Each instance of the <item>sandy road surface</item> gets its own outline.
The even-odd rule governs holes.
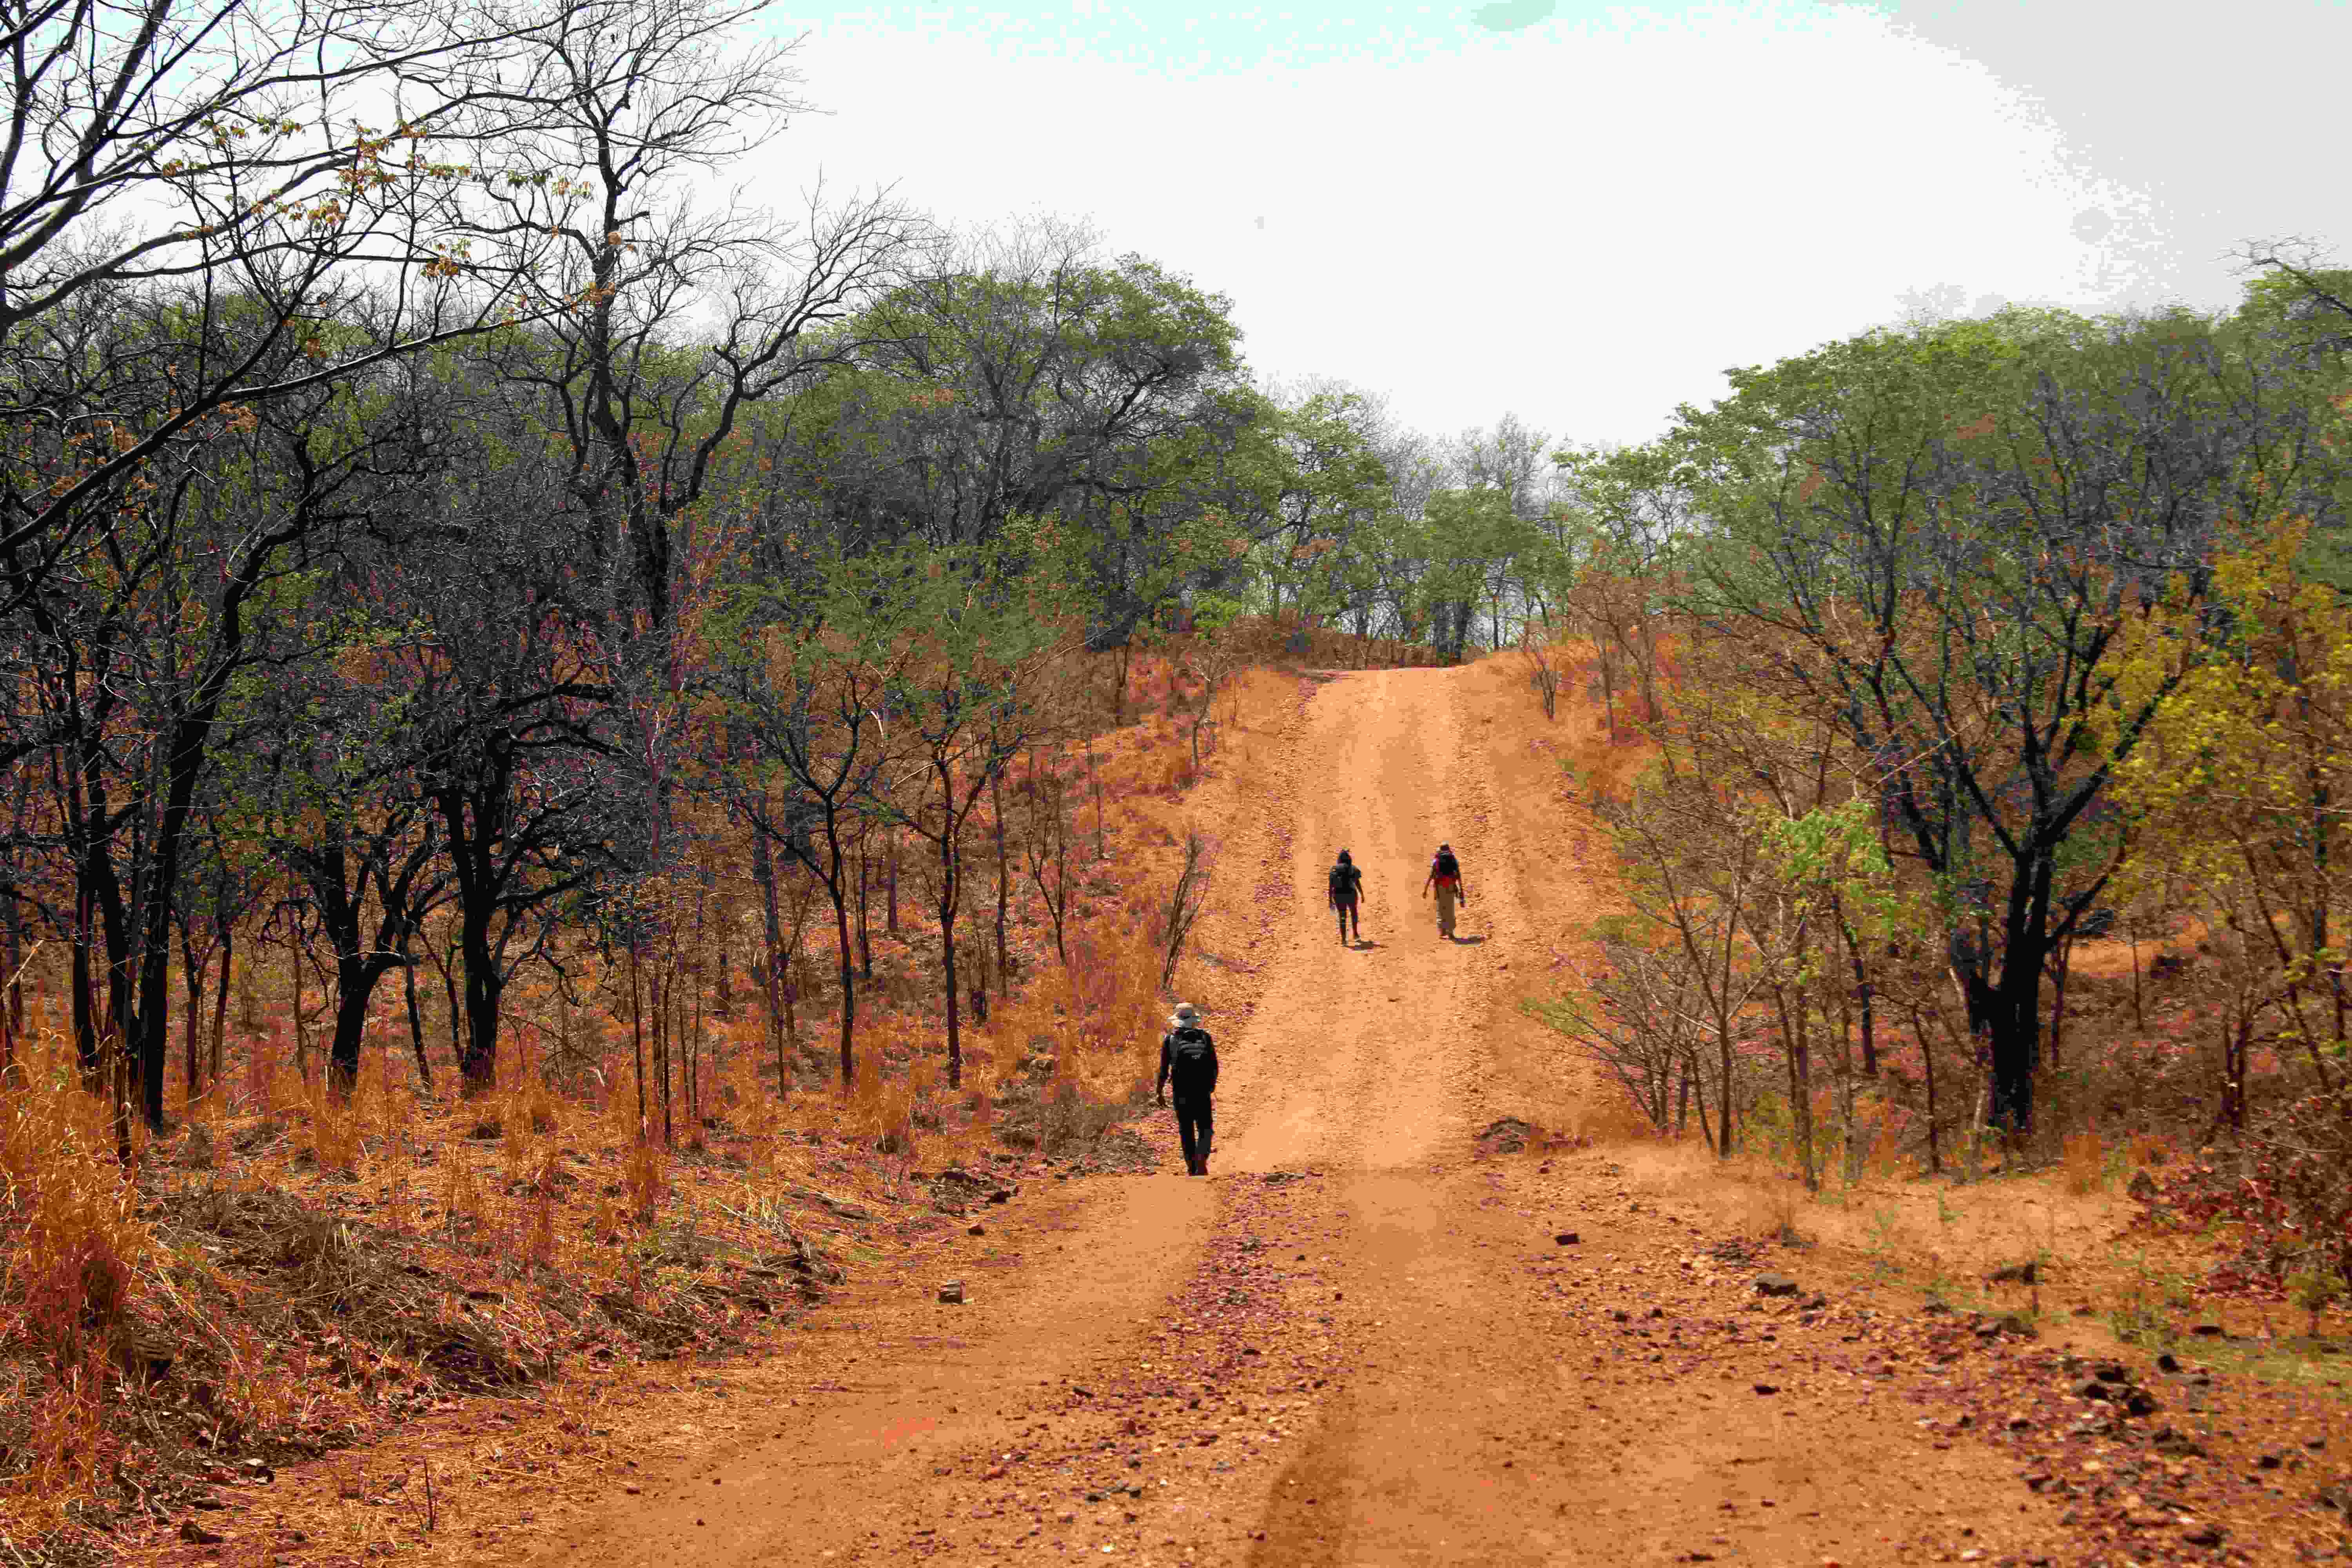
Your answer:
[[[1629,1204],[1604,1155],[1483,1159],[1475,1137],[1514,1089],[1487,1039],[1543,951],[1519,878],[1540,859],[1512,840],[1454,671],[1346,675],[1322,686],[1257,809],[1287,831],[1259,835],[1259,1000],[1246,1021],[1219,1030],[1225,1068],[1213,1177],[1100,1177],[1058,1188],[959,1308],[900,1299],[824,1313],[856,1334],[861,1360],[819,1382],[813,1352],[734,1380],[756,1414],[735,1436],[570,1531],[535,1562],[663,1564],[1099,1560],[1213,1563],[1593,1563],[1703,1561],[2068,1560],[2051,1506],[2024,1498],[2001,1454],[1932,1440],[1934,1377],[1904,1389],[1842,1369],[1861,1330],[1832,1310],[1758,1302],[1746,1270],[1714,1268],[1678,1221]],[[1419,883],[1441,837],[1462,851],[1473,900],[1454,942],[1440,940]],[[1366,944],[1342,946],[1323,904],[1323,868],[1342,846],[1368,870]]]

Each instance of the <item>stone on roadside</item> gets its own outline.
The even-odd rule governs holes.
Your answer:
[[[1798,1295],[1800,1289],[1798,1282],[1790,1277],[1777,1273],[1764,1273],[1756,1277],[1753,1283],[1756,1294],[1770,1297],[1789,1297]]]

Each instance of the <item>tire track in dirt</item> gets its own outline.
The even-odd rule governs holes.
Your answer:
[[[901,1303],[868,1346],[867,1385],[669,1476],[541,1560],[692,1566],[763,1562],[990,1562],[1078,1555],[1155,1563],[1585,1563],[1885,1557],[1906,1550],[2031,1552],[2053,1533],[2047,1511],[1964,1521],[1966,1500],[2011,1482],[1997,1455],[1925,1448],[1908,1412],[1823,1388],[1779,1398],[1801,1331],[1783,1305],[1764,1323],[1744,1274],[1683,1270],[1691,1237],[1624,1206],[1601,1153],[1486,1158],[1475,1129],[1512,1097],[1490,1042],[1522,970],[1548,951],[1523,899],[1524,847],[1512,842],[1457,671],[1347,674],[1319,687],[1234,837],[1257,848],[1259,994],[1219,1036],[1226,1064],[1214,1177],[1094,1178],[1060,1228],[1037,1231],[993,1304],[944,1320]],[[1473,899],[1456,942],[1440,939],[1419,884],[1439,838],[1463,851]],[[1324,867],[1345,846],[1367,869],[1367,943],[1342,947],[1321,895]],[[1701,1321],[1752,1323],[1669,1369],[1651,1335]],[[1550,1244],[1561,1213],[1578,1215],[1575,1252]],[[1839,1326],[1814,1312],[1801,1331],[1817,1337]]]

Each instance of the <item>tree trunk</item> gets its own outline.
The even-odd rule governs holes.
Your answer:
[[[638,1114],[637,1139],[641,1144],[647,1139],[649,1116],[646,1079],[646,1058],[643,1019],[641,967],[636,949],[632,945],[628,951],[632,1033]]]
[[[295,1037],[298,1074],[307,1089],[310,1079],[308,1029],[303,1009],[303,981],[301,943],[298,918],[289,921],[289,955],[292,994],[292,1016]]]
[[[997,992],[1001,999],[1009,988],[1010,975],[1007,933],[1009,903],[1009,874],[1001,786],[1003,769],[998,766],[992,774],[991,788],[998,879],[995,933],[997,965]]]
[[[1719,1071],[1717,1142],[1717,1152],[1719,1159],[1729,1159],[1733,1151],[1735,1111],[1734,1069],[1735,1055],[1734,1033],[1735,1020],[1727,1009],[1730,977],[1727,971],[1724,977],[1725,993],[1710,995],[1717,1048]]]
[[[1697,1113],[1701,1127],[1703,1145],[1712,1148],[1715,1141],[1707,1111],[1707,1098],[1701,1060],[1695,1046],[1686,1056],[1685,1083],[1693,1087]],[[1728,1088],[1727,1083],[1721,1092],[1721,1102],[1728,1107]]]
[[[235,921],[224,919],[219,945],[219,968],[216,979],[208,1079],[215,1087],[220,1083],[224,1070],[226,1027],[235,957]]]
[[[942,868],[943,887],[939,907],[942,949],[943,978],[950,1089],[961,1089],[960,1005],[954,926],[958,900],[953,870]],[[951,849],[942,848],[942,861],[953,858]]]
[[[415,962],[412,957],[401,966],[404,978],[404,997],[407,1019],[411,1032],[413,1051],[419,1077],[420,1086],[428,1097],[433,1089],[432,1078],[415,981]]]
[[[464,999],[467,1031],[459,1060],[463,1093],[467,1099],[497,1089],[497,1057],[499,1014],[503,982],[490,938],[490,927],[495,910],[491,899],[475,890],[461,891],[460,943],[464,973]]]
[[[1940,1174],[1940,1143],[1937,1124],[1937,1098],[1933,1058],[1935,1047],[1923,1035],[1921,1044],[1927,1102],[1927,1132],[1930,1174]]]
[[[1990,1097],[1988,1120],[2013,1139],[2031,1131],[2033,1125],[2035,1084],[2040,1051],[2038,1005],[2041,955],[2035,954],[2030,970],[2021,962],[2022,954],[2005,954],[2004,985],[1986,992],[1979,1026],[1990,1049]]]
[[[1792,1013],[1788,995],[1776,985],[1773,997],[1780,1018],[1789,1073],[1791,1131],[1804,1183],[1809,1191],[1819,1190],[1810,1089],[1810,1054],[1805,998],[1800,992]]]
[[[88,876],[77,876],[74,930],[69,980],[77,1064],[85,1089],[93,1094],[100,1092],[102,1068],[100,1028],[95,994],[96,977],[92,963],[92,934],[96,918],[94,894]]]
[[[672,988],[666,963],[656,964],[649,983],[649,999],[653,1019],[653,1043],[656,1069],[658,1076],[663,1122],[664,1147],[674,1147],[674,1091],[672,1079],[672,1041],[669,1025],[669,1012]]]
[[[187,995],[184,1022],[184,1076],[187,1099],[193,1103],[199,1096],[202,1082],[200,1058],[200,1027],[205,968],[198,964],[191,934],[184,925],[182,931],[183,984]],[[0,1068],[5,1065],[5,1054],[0,1054]]]
[[[946,1028],[949,1059],[949,1082],[950,1089],[961,1089],[961,1014],[956,958],[955,924],[960,904],[959,826],[953,778],[947,767],[935,763],[934,768],[942,788],[942,815],[937,845],[940,879],[938,910],[942,955]]]
[[[451,961],[458,956],[457,950],[454,945],[445,949],[436,943],[432,950],[435,963],[442,982],[448,1041],[453,1058],[462,1065],[464,1044],[463,1009],[457,975],[458,965]]]
[[[862,977],[869,983],[873,976],[873,963],[870,936],[869,905],[870,870],[870,827],[860,832],[858,855],[859,869],[859,888],[857,915],[857,930]]]
[[[1860,1069],[1864,1076],[1874,1078],[1880,1074],[1874,1028],[1874,990],[1864,959],[1861,943],[1839,910],[1838,913],[1839,933],[1848,954],[1854,979],[1854,996],[1858,1004],[1858,1019],[1862,1058]]]
[[[329,1081],[331,1091],[339,1097],[348,1097],[356,1089],[360,1062],[360,1049],[373,989],[386,969],[379,959],[362,959],[351,954],[338,954],[334,1031],[329,1051]]]
[[[779,1096],[782,1098],[787,1087],[783,1075],[782,1026],[780,1001],[782,980],[780,973],[782,940],[778,900],[772,849],[766,833],[755,826],[752,831],[753,873],[761,898],[764,942],[761,968],[768,1034],[776,1050],[779,1066]]]
[[[168,973],[172,919],[178,892],[179,868],[198,775],[206,755],[211,724],[219,701],[216,694],[173,726],[166,758],[166,790],[142,893],[144,925],[141,959],[135,1048],[143,1113],[151,1130],[163,1129],[163,1088],[168,1058]],[[235,636],[236,615],[233,605],[227,613],[228,636]]]

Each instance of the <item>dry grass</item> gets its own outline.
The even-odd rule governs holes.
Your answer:
[[[2105,1141],[2095,1131],[2067,1134],[2063,1142],[2063,1175],[2065,1191],[2076,1195],[2086,1195],[2103,1190],[2107,1184],[2107,1152]]]
[[[136,1191],[117,1161],[111,1123],[105,1102],[82,1091],[76,1078],[71,1048],[56,1032],[42,1026],[20,1049],[17,1087],[0,1096],[0,1180],[5,1180],[5,1274],[0,1279],[16,1332],[69,1379],[128,1314],[134,1295],[137,1267],[150,1242],[146,1228],[136,1217]]]
[[[137,1217],[137,1190],[117,1160],[107,1105],[80,1089],[70,1047],[36,1002],[8,1088],[0,1093],[0,1355],[17,1364],[19,1394],[29,1401],[21,1448],[0,1472],[0,1489],[46,1523],[55,1523],[62,1500],[86,1492],[110,1456],[108,1395],[140,1291],[140,1271],[153,1245],[148,1227]]]
[[[824,997],[827,947],[805,952],[797,1047],[781,1084],[757,998],[737,975],[732,1010],[706,995],[699,1125],[673,1106],[677,1147],[664,1146],[660,1084],[645,1096],[654,1136],[641,1133],[625,977],[593,951],[565,953],[573,1000],[534,982],[509,990],[518,1027],[493,1093],[459,1101],[446,1009],[423,986],[434,1091],[418,1073],[395,992],[367,1028],[355,1092],[340,1099],[298,1068],[283,949],[260,950],[233,975],[227,1079],[192,1100],[170,1089],[175,1133],[119,1166],[105,1106],[79,1091],[34,973],[23,1083],[1,1089],[0,1426],[22,1436],[0,1455],[0,1529],[58,1514],[64,1500],[113,1492],[120,1461],[143,1477],[114,1501],[173,1495],[151,1471],[282,1445],[357,1442],[453,1394],[541,1378],[566,1354],[668,1354],[736,1332],[755,1318],[738,1300],[778,1295],[779,1259],[802,1259],[795,1304],[839,1276],[824,1256],[877,1242],[877,1207],[930,1202],[909,1171],[1037,1149],[1089,1158],[1149,1085],[1168,1007],[1147,917],[1164,892],[1173,820],[1229,810],[1302,706],[1297,676],[1244,670],[1223,687],[1198,776],[1186,728],[1200,694],[1165,667],[1143,670],[1126,730],[1098,738],[1106,865],[1095,865],[1096,798],[1080,788],[1068,969],[1054,960],[1048,926],[1021,895],[1012,921],[1020,986],[967,1034],[962,1091],[948,1089],[919,868],[908,868],[895,935],[874,910],[876,983],[861,994],[858,1081],[845,1097],[828,1082],[834,1029]],[[1223,976],[1198,970],[1181,983],[1213,1010]]]
[[[623,1183],[630,1205],[630,1213],[642,1222],[650,1221],[657,1212],[667,1186],[667,1152],[656,1140],[642,1137],[630,1142],[623,1167]]]

